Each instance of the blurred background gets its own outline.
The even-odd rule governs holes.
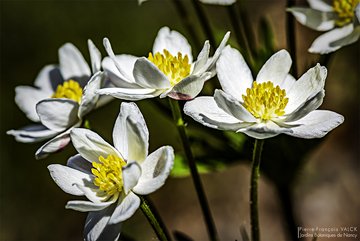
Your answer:
[[[111,40],[115,53],[126,53],[145,57],[151,49],[158,30],[164,25],[183,33],[194,47],[194,40],[183,23],[185,15],[180,15],[172,0],[150,0],[139,7],[136,0],[85,0],[69,1],[47,0],[0,0],[1,35],[0,128],[0,241],[35,240],[81,240],[86,214],[64,209],[66,202],[75,198],[66,194],[52,181],[46,167],[53,163],[65,164],[68,157],[76,153],[72,146],[43,160],[35,160],[34,154],[42,143],[32,144],[17,143],[12,136],[5,135],[7,130],[19,128],[30,123],[14,102],[14,88],[19,85],[32,85],[37,73],[44,65],[58,63],[57,49],[67,42],[73,42],[89,61],[86,39],[92,39],[105,57],[102,40],[105,36]],[[359,74],[360,60],[359,43],[341,49],[330,56],[326,86],[326,97],[321,109],[329,109],[345,116],[345,122],[321,140],[297,140],[281,136],[265,143],[263,159],[261,165],[262,173],[259,192],[261,233],[264,241],[294,240],[289,231],[296,227],[360,227],[359,130]],[[226,157],[221,169],[201,175],[221,240],[242,240],[240,232],[241,226],[249,232],[249,153],[253,141],[242,136],[216,140],[226,146],[234,146],[234,142],[240,141],[239,152]],[[207,240],[207,234],[191,178],[185,177],[170,177],[165,186],[150,196],[170,231],[179,231],[197,240]],[[252,43],[264,51],[258,53],[260,67],[272,52],[286,47],[285,1],[279,0],[268,1],[248,0],[236,5],[236,9],[247,13],[248,27],[255,35]],[[147,122],[150,134],[150,152],[165,144],[173,145],[177,153],[181,154],[182,150],[176,130],[168,113],[163,111],[156,100],[145,100],[137,102]],[[232,32],[230,44],[238,48],[228,8],[200,4],[212,29],[217,46],[228,29]],[[320,59],[318,55],[308,53],[307,49],[319,33],[295,23],[299,76]],[[92,113],[89,117],[92,129],[111,142],[112,128],[120,106],[120,100],[115,100],[108,105]],[[156,236],[140,210],[133,217],[126,221],[123,230],[129,240],[156,240]],[[190,0],[181,0],[201,44],[208,38],[204,32]],[[197,125],[187,118],[190,130]],[[199,49],[193,47],[193,55],[197,56]],[[209,85],[216,85],[217,79],[212,79]],[[335,240],[356,240],[352,238],[338,238]],[[298,1],[299,5],[307,5],[302,1]],[[324,237],[317,240],[331,240]],[[218,145],[215,141],[209,146]]]

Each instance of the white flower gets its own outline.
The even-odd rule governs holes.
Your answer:
[[[78,49],[72,43],[67,43],[59,49],[59,66],[53,65],[45,66],[40,72],[35,81],[35,87],[27,86],[20,86],[16,87],[15,101],[19,107],[26,115],[30,120],[41,123],[27,126],[18,130],[10,130],[6,133],[14,136],[17,141],[28,143],[38,142],[52,138],[52,139],[39,148],[36,154],[36,158],[42,158],[66,146],[70,140],[69,133],[72,128],[80,126],[82,121],[83,116],[94,108],[99,98],[94,90],[99,89],[104,77],[103,71],[100,71],[101,61],[101,57],[100,53],[90,39],[88,42],[91,59],[91,70]]]
[[[327,71],[325,67],[318,65],[310,69],[296,81],[292,76],[288,74],[292,62],[289,54],[285,49],[274,54],[262,67],[254,81],[250,70],[240,53],[228,45],[223,51],[216,65],[218,76],[223,90],[216,90],[213,97],[199,97],[185,104],[184,112],[192,118],[206,126],[222,130],[230,130],[244,133],[252,137],[259,139],[269,138],[282,133],[301,138],[321,138],[344,121],[344,117],[336,113],[325,110],[316,110],[322,103],[325,94],[324,87]]]
[[[185,37],[176,31],[171,31],[168,27],[164,27],[159,30],[153,46],[153,52],[149,54],[149,58],[143,57],[137,57],[123,54],[115,56],[108,39],[104,38],[104,45],[110,57],[105,58],[102,63],[103,68],[116,88],[103,88],[97,92],[102,95],[110,95],[116,98],[127,100],[138,100],[155,97],[160,95],[161,98],[168,96],[174,99],[191,99],[198,95],[202,89],[204,82],[215,75],[215,64],[229,37],[229,31],[225,36],[213,57],[209,57],[210,43],[206,41],[202,50],[194,63],[191,51],[191,47]]]
[[[288,9],[301,24],[318,31],[330,31],[319,36],[313,43],[308,52],[315,53],[326,54],[337,50],[342,47],[356,42],[360,36],[360,0],[333,0],[332,6],[327,3],[329,1],[317,0],[307,0],[311,8],[295,7]]]
[[[51,176],[60,188],[67,193],[79,196],[86,196],[89,201],[85,200],[71,201],[67,203],[66,208],[89,213],[85,225],[84,240],[116,240],[120,234],[121,222],[131,217],[140,206],[140,198],[135,194],[144,195],[152,193],[161,187],[167,178],[173,165],[174,155],[172,147],[168,146],[161,147],[148,156],[148,145],[149,134],[146,124],[140,111],[134,103],[122,103],[113,131],[114,148],[98,135],[88,129],[76,128],[71,131],[71,139],[74,146],[79,153],[68,160],[67,166],[56,164],[48,166]]]

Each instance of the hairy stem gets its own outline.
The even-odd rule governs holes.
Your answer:
[[[190,170],[192,178],[200,204],[202,211],[206,224],[210,240],[214,241],[218,241],[218,236],[212,216],[210,210],[209,206],[203,187],[193,156],[188,138],[186,133],[185,126],[179,104],[176,100],[169,98],[169,100],[173,115],[173,118],[178,130],[188,163]]]
[[[141,203],[140,207],[142,211],[151,225],[157,236],[160,241],[168,241],[172,240],[163,222],[150,201],[144,196],[140,196],[141,202]]]
[[[258,208],[258,180],[260,176],[260,163],[262,150],[264,142],[264,140],[262,140],[256,139],[255,142],[253,151],[252,162],[252,167],[250,189],[250,204],[251,226],[251,235],[252,241],[259,241],[260,239],[259,215]]]

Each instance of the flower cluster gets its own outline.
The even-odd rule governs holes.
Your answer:
[[[77,196],[85,196],[86,200],[82,199],[67,202],[66,208],[88,213],[84,230],[84,240],[117,240],[120,236],[122,222],[131,217],[144,202],[143,195],[148,195],[163,186],[174,164],[175,156],[172,146],[163,146],[149,154],[149,133],[144,117],[135,103],[122,102],[112,131],[113,146],[86,126],[86,115],[115,98],[127,101],[136,101],[155,97],[170,98],[170,104],[190,166],[195,185],[201,185],[195,163],[191,163],[192,155],[186,134],[182,112],[203,125],[218,130],[241,132],[257,141],[283,134],[306,139],[321,138],[345,121],[343,116],[329,110],[318,110],[325,96],[325,82],[327,75],[327,68],[318,64],[308,70],[298,79],[289,74],[292,62],[289,52],[283,49],[273,54],[264,64],[255,78],[241,53],[229,45],[230,32],[225,33],[218,47],[210,57],[210,42],[206,40],[195,60],[189,42],[181,33],[163,26],[158,32],[151,51],[142,57],[125,54],[115,54],[108,38],[104,38],[103,44],[108,56],[102,59],[100,52],[90,39],[88,43],[91,62],[90,67],[78,49],[69,42],[59,49],[59,65],[46,65],[36,78],[33,86],[18,86],[15,90],[15,102],[28,118],[35,123],[16,130],[9,130],[7,134],[14,136],[17,141],[28,143],[46,141],[36,152],[35,156],[39,159],[64,148],[70,141],[78,153],[69,158],[66,165],[52,164],[48,166],[52,179],[64,192]],[[319,0],[308,0],[312,9],[296,7],[288,9],[299,22],[319,31],[331,31],[319,37],[308,51],[319,53],[329,53],[356,41],[360,35],[359,15],[360,9],[359,0],[334,0],[332,7]],[[213,96],[199,96],[206,82],[217,75],[221,88],[214,90]],[[205,3],[225,5],[233,5],[237,0],[200,0]],[[172,106],[178,99],[185,102],[183,110],[178,110],[180,105]],[[260,157],[256,143],[253,157]],[[202,192],[201,186],[196,191]]]

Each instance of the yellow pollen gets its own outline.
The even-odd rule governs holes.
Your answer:
[[[170,54],[170,52],[165,49],[164,49],[162,55],[159,51],[153,55],[150,51],[148,58],[151,62],[155,64],[169,79],[172,86],[176,85],[179,82],[190,74],[191,66],[189,63],[189,59],[187,54],[183,57],[179,51],[176,57]]]
[[[93,162],[92,164],[93,168],[91,170],[94,175],[95,175],[94,184],[99,187],[100,190],[106,192],[108,196],[112,196],[117,193],[121,193],[123,186],[122,171],[122,167],[126,165],[126,162],[121,158],[117,156],[113,155],[108,155],[106,159],[102,156],[99,156],[99,162]]]
[[[82,97],[83,91],[79,83],[73,80],[68,80],[70,81],[65,81],[61,86],[61,84],[57,86],[57,88],[53,95],[50,97],[55,98],[65,98],[73,100],[79,103],[80,103]]]
[[[351,22],[353,19],[356,6],[360,3],[360,0],[333,0],[333,9],[336,14],[337,14],[337,18],[335,22],[336,26],[341,27]]]
[[[264,121],[270,120],[277,117],[285,114],[284,110],[288,102],[288,98],[286,98],[286,91],[278,86],[274,87],[273,83],[269,81],[259,84],[255,81],[253,84],[252,88],[247,88],[246,95],[242,95],[244,102],[244,107],[255,117]]]

